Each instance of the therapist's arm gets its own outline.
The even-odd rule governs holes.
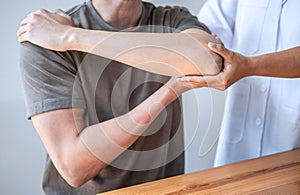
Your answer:
[[[203,87],[205,86],[215,88],[221,90],[225,90],[234,83],[244,77],[249,76],[266,76],[271,77],[294,78],[300,78],[300,46],[289,49],[283,51],[266,54],[252,57],[247,57],[235,52],[226,49],[223,45],[219,44],[215,44],[209,43],[209,48],[214,52],[220,55],[224,58],[224,67],[222,71],[218,74],[214,76],[194,77],[190,78],[191,82],[194,82]]]
[[[72,27],[72,23],[71,18],[62,12],[52,13],[45,10],[41,10],[30,15],[22,21],[18,33],[19,41],[22,42],[28,41],[45,48],[59,51],[76,50],[90,53],[111,59],[148,71],[160,74],[172,76],[195,75],[214,75],[218,73],[222,65],[222,58],[218,55],[210,51],[207,46],[207,42],[218,42],[215,38],[205,31],[198,29],[190,29],[186,30],[181,33],[155,33],[121,32],[94,31]]]
[[[249,63],[251,66],[252,71],[252,75],[263,76],[277,77],[292,78],[299,78],[300,76],[300,46],[293,48],[279,52],[272,53],[254,57],[250,57],[249,59]]]

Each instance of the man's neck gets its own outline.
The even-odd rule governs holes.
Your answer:
[[[136,26],[142,13],[142,1],[140,0],[92,0],[92,2],[95,8],[104,20],[109,24],[114,27],[118,29],[124,29]]]

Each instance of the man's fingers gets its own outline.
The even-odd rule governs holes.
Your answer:
[[[28,24],[33,17],[33,13],[28,14],[20,23],[20,27],[21,26]]]
[[[28,17],[27,17],[21,21],[20,26],[24,26],[24,25],[28,24],[29,20],[28,21]]]
[[[211,42],[209,43],[208,44],[209,49],[218,54],[222,56],[224,59],[229,60],[230,60],[230,59],[232,56],[232,52],[224,47],[224,46],[220,44],[216,44]]]
[[[27,26],[25,25],[21,25],[18,30],[17,35],[17,36],[21,36],[23,34],[27,31]]]
[[[22,36],[18,36],[18,42],[21,43],[25,42],[25,41]]]
[[[57,9],[53,12],[64,17],[68,16],[64,11],[60,9]]]
[[[48,10],[44,9],[40,9],[35,12],[36,13],[44,15],[42,14],[48,14],[50,12]]]
[[[18,41],[21,43],[28,41],[27,34],[26,32],[24,33],[19,36],[18,37]]]
[[[59,9],[58,9],[54,11],[54,13],[62,17],[64,17],[64,18],[69,20],[69,23],[66,25],[69,25],[74,26],[74,22],[71,16],[67,15],[63,10]]]

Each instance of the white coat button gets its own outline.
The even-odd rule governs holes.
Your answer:
[[[256,126],[257,125],[261,125],[262,123],[262,119],[258,117],[255,119]]]
[[[261,92],[265,92],[267,88],[265,85],[261,85],[260,90]]]

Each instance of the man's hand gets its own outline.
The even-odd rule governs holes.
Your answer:
[[[68,50],[68,42],[69,40],[68,33],[71,28],[74,24],[72,18],[64,13],[62,10],[57,10],[53,13],[43,9],[37,11],[30,14],[21,22],[17,35],[20,43],[27,41],[45,48],[58,51],[64,51]]]

